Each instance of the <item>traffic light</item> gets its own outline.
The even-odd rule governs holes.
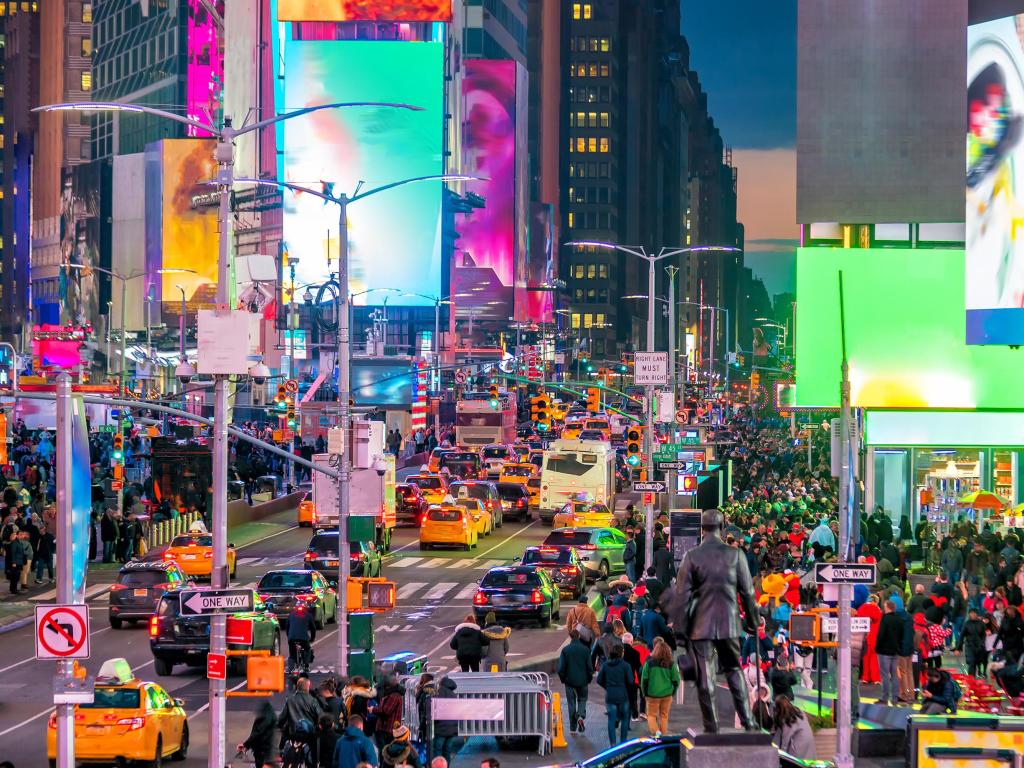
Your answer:
[[[760,374],[757,370],[751,373],[750,382],[751,389],[756,389],[760,384]]]
[[[596,387],[590,387],[587,391],[587,410],[593,413],[598,413],[601,409],[601,396],[600,389]]]
[[[547,394],[540,394],[531,398],[531,412],[532,420],[539,432],[546,432],[550,430],[551,422],[551,415],[549,410],[550,404]]]
[[[640,466],[643,458],[642,454],[643,450],[643,426],[636,424],[632,424],[627,428],[626,435],[626,462],[629,466],[634,467]]]
[[[492,383],[488,389],[490,400],[490,405],[493,409],[497,410],[500,406],[499,388],[496,383]]]
[[[113,461],[120,463],[124,461],[124,438],[122,432],[115,432],[113,438],[112,457]]]
[[[277,393],[274,399],[274,406],[277,411],[287,411],[287,400],[288,398],[286,388],[284,384],[280,384],[277,388]]]
[[[286,425],[288,429],[295,430],[298,425],[295,408],[294,399],[290,397],[287,397],[285,403],[286,408],[285,413]]]

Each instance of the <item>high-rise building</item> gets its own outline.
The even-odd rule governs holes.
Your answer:
[[[696,74],[689,71],[689,49],[679,31],[679,0],[647,0],[639,3],[599,0],[567,3],[563,6],[562,112],[565,150],[561,158],[561,241],[591,241],[643,246],[649,250],[687,246],[690,178],[705,161],[688,139],[693,110],[701,105]],[[647,300],[624,296],[647,296],[647,262],[594,244],[561,248],[561,275],[567,284],[569,331],[597,359],[615,359],[623,352],[646,348]],[[656,294],[663,298],[667,295],[668,267],[677,267],[677,297],[686,276],[689,260],[683,257],[662,261],[656,273]],[[664,348],[668,313],[656,312],[657,347]]]
[[[19,339],[27,312],[31,222],[30,189],[32,149],[39,118],[30,110],[36,105],[39,85],[39,17],[37,4],[8,0],[0,3],[0,38],[3,54],[0,65],[5,86],[0,99],[2,106],[2,138],[0,144],[2,163],[0,170],[0,225],[0,339],[11,342]],[[17,87],[5,87],[16,82]]]
[[[90,119],[75,111],[42,112],[38,118],[38,130],[33,142],[31,166],[31,194],[32,240],[29,285],[33,322],[61,322],[67,306],[66,286],[62,286],[61,265],[65,259],[62,219],[70,188],[70,174],[73,168],[90,161]],[[38,105],[89,101],[92,95],[91,42],[93,3],[80,0],[54,0],[39,4],[39,74]]]
[[[462,31],[462,50],[465,57],[488,59],[512,59],[525,66],[527,50],[527,3],[523,0],[464,0],[465,12]]]

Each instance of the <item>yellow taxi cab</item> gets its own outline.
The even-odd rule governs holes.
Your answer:
[[[539,474],[536,466],[531,463],[506,463],[502,468],[497,482],[511,482],[525,485],[529,478]]]
[[[104,661],[96,678],[93,703],[74,705],[74,730],[75,756],[78,761],[113,763],[122,764],[126,761],[141,762],[147,765],[162,765],[165,759],[186,760],[189,744],[188,720],[183,701],[173,698],[159,685],[137,679],[125,658]],[[55,766],[57,753],[57,733],[56,712],[50,716],[47,732],[47,753],[50,766]]]
[[[406,480],[407,483],[415,484],[420,490],[425,500],[430,504],[441,504],[448,492],[448,483],[444,476],[437,474],[421,473],[421,474],[409,476]]]
[[[538,507],[540,503],[541,491],[541,479],[539,475],[535,475],[527,480],[526,487],[529,493],[529,503],[531,507]]]
[[[429,472],[436,473],[440,471],[441,459],[445,454],[454,452],[449,448],[434,448],[431,452],[428,459],[427,466]]]
[[[196,578],[203,577],[209,578],[212,574],[213,556],[213,538],[211,534],[194,530],[187,533],[174,537],[163,555],[163,560],[175,562],[187,576]],[[236,553],[233,545],[228,544],[227,553],[227,562],[230,575],[233,579],[236,572]]]
[[[613,512],[604,503],[587,501],[570,501],[564,505],[560,511],[553,517],[553,524],[555,528],[566,527],[612,527],[615,519]]]
[[[439,545],[460,546],[467,551],[477,546],[478,539],[477,526],[469,509],[453,504],[442,504],[429,507],[419,531],[420,550],[429,550]]]
[[[604,435],[606,440],[611,440],[611,426],[610,421],[605,417],[599,416],[597,417],[591,417],[584,420],[582,429],[589,430],[594,430],[601,431]]]
[[[570,440],[574,440],[579,438],[580,433],[584,427],[584,421],[567,421],[564,426],[560,435],[561,439]]]
[[[527,462],[531,450],[530,446],[524,443],[516,443],[511,446],[513,451],[518,458],[518,463]]]
[[[301,527],[312,527],[315,525],[316,513],[311,493],[307,493],[301,502],[298,508],[298,525]]]
[[[454,503],[459,506],[469,510],[477,529],[478,536],[486,536],[491,534],[494,529],[494,518],[492,514],[479,499],[467,497],[456,498]]]

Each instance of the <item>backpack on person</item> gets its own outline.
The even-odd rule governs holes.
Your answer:
[[[611,605],[606,608],[604,622],[606,626],[610,626],[614,620],[618,619],[621,620],[623,614],[626,609],[626,606],[620,605]]]
[[[962,689],[956,679],[951,677],[950,679],[953,691],[952,700],[949,708],[952,714],[956,714],[959,700],[962,698]]]

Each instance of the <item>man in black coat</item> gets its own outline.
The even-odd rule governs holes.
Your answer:
[[[696,667],[698,696],[705,732],[714,733],[718,731],[718,721],[715,702],[716,662],[726,674],[726,678],[740,722],[746,730],[756,729],[751,717],[747,687],[740,666],[741,648],[740,639],[744,631],[754,636],[758,629],[758,614],[752,582],[744,553],[737,548],[728,546],[722,539],[723,515],[718,509],[703,511],[701,523],[704,541],[685,555],[677,576],[674,618],[674,627],[677,638],[689,644]],[[742,605],[744,614],[741,626],[737,597]]]

